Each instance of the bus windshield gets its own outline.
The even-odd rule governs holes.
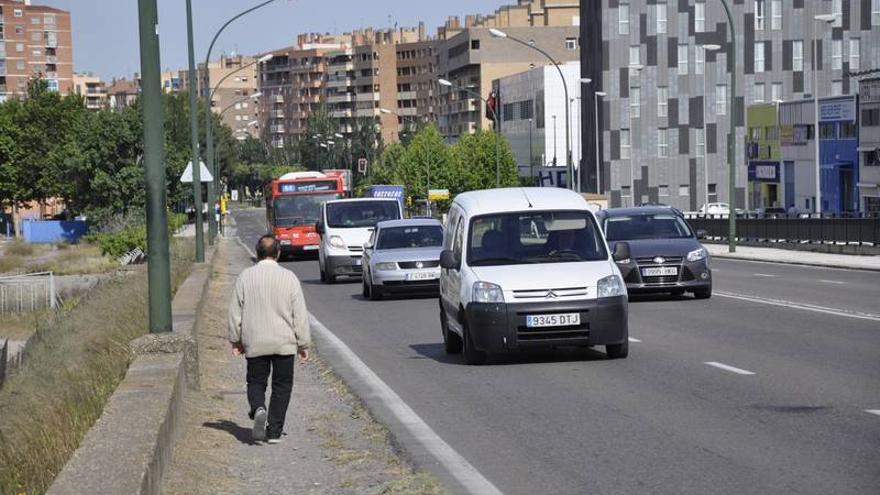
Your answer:
[[[308,195],[284,196],[276,197],[273,202],[275,227],[290,227],[314,224],[320,219],[320,207],[324,202],[341,198],[341,194],[321,194],[319,195]]]
[[[397,201],[345,201],[347,202],[332,203],[327,206],[327,226],[335,228],[351,228],[374,227],[380,221],[400,219],[400,213]]]

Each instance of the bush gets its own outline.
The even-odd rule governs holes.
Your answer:
[[[115,258],[119,258],[126,253],[138,248],[146,252],[147,242],[147,233],[145,224],[134,227],[127,227],[120,231],[115,233],[100,233],[89,235],[87,241],[97,245],[101,250],[102,254]]]
[[[28,256],[33,255],[35,250],[33,245],[25,243],[25,242],[19,239],[15,239],[5,250],[5,255]]]

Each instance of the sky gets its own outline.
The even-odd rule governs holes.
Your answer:
[[[361,27],[414,26],[424,20],[429,34],[435,34],[437,28],[449,15],[488,14],[500,6],[516,2],[511,0],[276,0],[274,2],[237,20],[226,29],[214,47],[212,59],[224,53],[253,54],[294,44],[297,34],[304,32],[342,32]],[[73,29],[74,71],[79,72],[92,72],[107,80],[117,77],[129,77],[139,70],[137,0],[34,0],[33,3],[57,7],[71,12]],[[162,68],[174,70],[187,68],[186,19],[185,0],[158,0]],[[211,38],[226,21],[240,12],[261,2],[257,0],[192,0],[196,59],[203,61]]]

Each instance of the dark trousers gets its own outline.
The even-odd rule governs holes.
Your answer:
[[[293,384],[295,355],[271,355],[251,358],[247,358],[247,395],[252,415],[260,407],[266,407],[266,391],[269,377],[271,372],[272,380],[271,402],[268,408],[268,416],[267,433],[269,437],[280,436],[283,430],[286,414],[290,400]]]

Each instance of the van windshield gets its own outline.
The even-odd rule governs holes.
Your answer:
[[[594,261],[607,260],[607,252],[601,235],[594,219],[589,213],[581,211],[557,211],[535,212],[525,212],[496,214],[477,217],[472,220],[469,237],[468,252],[468,265],[473,266],[488,266],[545,263]]]
[[[346,201],[327,204],[327,226],[335,228],[352,228],[375,227],[378,222],[383,221],[400,219],[398,201]]]

